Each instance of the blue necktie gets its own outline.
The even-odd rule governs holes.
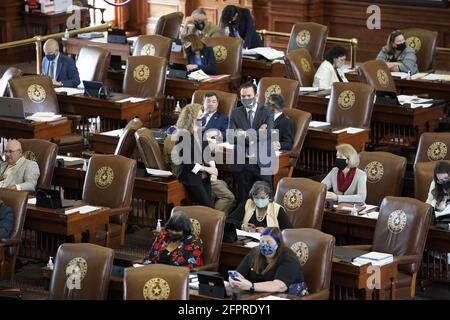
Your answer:
[[[252,128],[253,118],[253,110],[249,110],[248,113],[248,122],[249,128]]]

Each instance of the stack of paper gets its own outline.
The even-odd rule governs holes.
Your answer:
[[[57,155],[56,160],[60,159],[64,160],[64,165],[67,166],[81,165],[84,164],[84,159],[82,158],[77,157],[73,157],[63,156]]]
[[[317,121],[310,121],[309,126],[311,128],[316,128],[325,126],[329,126],[331,124],[327,122]]]
[[[408,73],[402,72],[391,72],[391,75],[394,77],[401,78],[399,79],[404,79],[408,77]]]
[[[199,81],[200,81],[211,78],[201,69],[190,73],[188,76],[189,79]]]
[[[431,73],[421,79],[434,81],[438,80],[445,81],[450,81],[450,75],[440,74],[433,74]]]
[[[137,103],[143,101],[144,101],[148,98],[131,97],[129,97],[116,101],[118,103],[122,103],[126,102]]]
[[[254,241],[251,241],[246,243],[245,242],[244,247],[253,248],[259,246],[259,243]]]
[[[272,295],[267,296],[262,298],[258,298],[257,300],[291,300],[287,298],[284,298]]]
[[[258,48],[248,49],[244,49],[243,51],[243,55],[251,55],[249,56],[256,55],[260,55],[269,60],[281,59],[285,56],[283,51],[279,51],[269,47],[256,47]]]
[[[82,94],[84,93],[84,89],[73,88],[67,87],[57,87],[59,88],[55,88],[55,92],[60,93],[64,92],[68,94],[66,95],[77,95]]]
[[[260,239],[260,233],[256,232],[248,232],[238,229],[236,229],[237,236],[241,236],[248,237],[255,239],[259,241]]]
[[[430,99],[426,99],[420,98],[416,96],[410,95],[399,95],[398,98],[399,102],[403,105],[403,104],[407,103],[411,105],[411,108],[416,108],[421,107],[425,108],[429,107],[433,105],[432,101],[434,100]]]
[[[29,205],[36,205],[36,203],[37,199],[35,198],[29,198],[28,201],[27,201]]]
[[[168,177],[172,176],[172,172],[170,171],[164,170],[160,170],[156,169],[146,168],[147,173],[151,175],[162,177]]]
[[[190,274],[189,277],[189,288],[196,290],[200,289],[199,288],[199,284],[198,277],[199,276]]]
[[[299,91],[302,92],[315,92],[320,91],[320,88],[318,87],[300,87]]]
[[[25,118],[28,120],[29,120],[37,122],[45,122],[54,121],[59,119],[63,116],[59,115],[56,115],[52,112],[38,112],[34,114]]]
[[[393,262],[393,256],[392,254],[376,252],[370,252],[368,253],[360,256],[354,259],[354,262],[362,263],[363,264],[370,263],[375,266],[382,266]]]
[[[96,211],[100,209],[100,207],[93,206],[87,205],[84,206],[68,210],[65,211],[66,216],[67,215],[72,214],[78,212],[81,214],[84,214]]]
[[[363,131],[366,129],[351,127],[347,127],[342,129],[333,131],[333,133],[337,134],[340,133],[347,132],[349,134],[355,134]]]

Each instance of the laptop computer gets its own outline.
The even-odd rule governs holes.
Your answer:
[[[122,61],[121,56],[113,55],[111,55],[110,64],[111,69],[115,71],[121,71],[122,69]]]
[[[197,273],[199,285],[199,294],[202,295],[215,297],[220,298],[225,298],[231,296],[230,290],[227,290],[225,284],[223,277],[217,272],[201,271]]]
[[[23,99],[17,98],[4,97],[0,97],[0,116],[3,117],[8,117],[21,119],[25,119],[29,114],[24,112]]]
[[[98,98],[99,94],[99,90],[103,87],[103,83],[99,81],[91,81],[83,80],[84,91],[84,95],[87,96],[95,98]]]
[[[395,92],[387,91],[379,91],[378,89],[375,93],[376,97],[375,104],[383,105],[396,106],[402,106],[399,101],[396,93]]]
[[[187,65],[174,63],[169,66],[169,70],[168,77],[177,78],[187,79],[187,75],[190,73],[186,70],[186,66]]]
[[[75,200],[61,199],[61,194],[59,190],[55,190],[41,187],[37,187],[36,190],[36,206],[41,207],[53,209],[61,209],[66,208],[73,207],[82,203],[81,201]]]

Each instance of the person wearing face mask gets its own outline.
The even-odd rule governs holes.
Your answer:
[[[181,39],[185,36],[190,34],[194,34],[202,38],[222,36],[223,35],[219,27],[210,21],[209,22],[205,10],[202,8],[198,8],[193,11],[190,17],[187,17],[185,21],[186,28],[184,30],[181,34]]]
[[[167,222],[164,228],[156,238],[153,243],[148,255],[143,261],[144,264],[166,264],[176,266],[185,266],[192,269],[202,266],[203,262],[202,254],[203,250],[203,242],[198,236],[194,235],[192,225],[189,218],[183,212],[178,212],[171,217]]]
[[[358,168],[359,162],[359,157],[355,149],[349,144],[341,144],[336,147],[337,152],[336,157],[335,166],[321,182],[326,185],[328,190],[333,190],[327,192],[326,199],[341,203],[341,202],[352,203],[365,203],[367,192],[366,184],[367,178],[366,172]]]
[[[42,61],[42,75],[50,76],[52,78],[54,86],[73,87],[77,87],[80,83],[79,73],[75,63],[72,59],[59,52],[59,45],[57,41],[53,39],[48,39],[44,44],[43,48],[45,55]]]
[[[436,218],[446,215],[450,215],[450,163],[444,161],[440,161],[436,163],[434,171],[434,176],[433,180],[430,185],[428,195],[426,202],[431,205],[434,209],[434,214]]]
[[[188,72],[195,71],[200,69],[204,71],[207,75],[213,75],[217,74],[216,61],[214,52],[212,48],[206,46],[202,40],[195,34],[191,34],[186,36],[182,40],[184,50],[184,54],[187,60],[186,68]]]
[[[304,279],[302,267],[296,254],[282,242],[281,232],[279,228],[269,227],[264,229],[261,235],[259,247],[254,248],[246,255],[237,268],[236,273],[236,277],[229,277],[229,282],[232,288],[248,291],[251,293],[259,292],[286,293],[291,295],[304,296],[309,294],[307,285]]]
[[[274,116],[274,129],[278,130],[278,134],[279,140],[273,142],[273,146],[275,150],[291,150],[293,145],[293,126],[292,122],[290,118],[283,114],[284,102],[283,96],[278,94],[271,94],[268,98],[266,102],[266,107],[272,108]]]
[[[410,72],[412,75],[418,72],[417,60],[416,51],[412,48],[407,45],[403,33],[399,30],[395,30],[389,35],[386,46],[383,47],[376,58],[376,60],[381,60],[385,61],[388,67],[391,71],[398,72]]]
[[[212,157],[212,151],[209,146],[207,139],[203,139],[201,125],[202,121],[201,119],[203,114],[202,105],[198,104],[187,104],[182,110],[176,124],[177,131],[172,138],[177,141],[173,150],[171,158],[176,167],[176,178],[183,184],[187,191],[191,200],[199,205],[213,207],[211,192],[211,180],[217,180],[218,172]]]
[[[313,87],[318,87],[321,89],[330,89],[333,83],[338,82],[348,82],[342,70],[346,60],[347,54],[347,50],[340,46],[335,46],[328,51],[325,55],[325,59],[320,66],[317,71],[314,77],[313,83]]]
[[[232,5],[227,5],[222,11],[220,22],[220,26],[224,34],[231,37],[241,38],[244,42],[244,48],[250,49],[263,46],[262,43],[261,38],[256,31],[255,26],[250,10],[246,8],[243,8]]]
[[[251,232],[261,232],[266,227],[276,227],[282,229],[292,228],[292,225],[283,207],[273,201],[273,197],[270,185],[266,182],[262,181],[256,181],[253,185],[249,193],[248,199],[244,204],[240,204],[230,215],[227,220],[227,221],[236,225],[236,228]]]
[[[273,172],[276,162],[275,153],[271,145],[272,139],[271,133],[274,128],[274,119],[272,109],[258,103],[257,100],[257,89],[255,84],[248,82],[241,85],[240,90],[240,94],[242,106],[233,110],[230,117],[227,133],[227,141],[231,144],[236,145],[234,164],[229,166],[233,173],[238,186],[240,203],[245,202],[248,194],[254,182],[259,181],[266,181],[270,186],[272,183]],[[240,155],[245,155],[245,159],[239,158]],[[239,142],[245,140],[245,145]],[[244,160],[245,163],[240,162]]]

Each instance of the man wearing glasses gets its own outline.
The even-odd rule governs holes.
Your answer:
[[[0,165],[0,188],[6,188],[15,190],[30,191],[34,191],[40,175],[38,164],[34,161],[29,160],[24,158],[22,154],[22,148],[20,142],[16,140],[9,140],[6,146],[6,149],[4,153],[4,161]]]

